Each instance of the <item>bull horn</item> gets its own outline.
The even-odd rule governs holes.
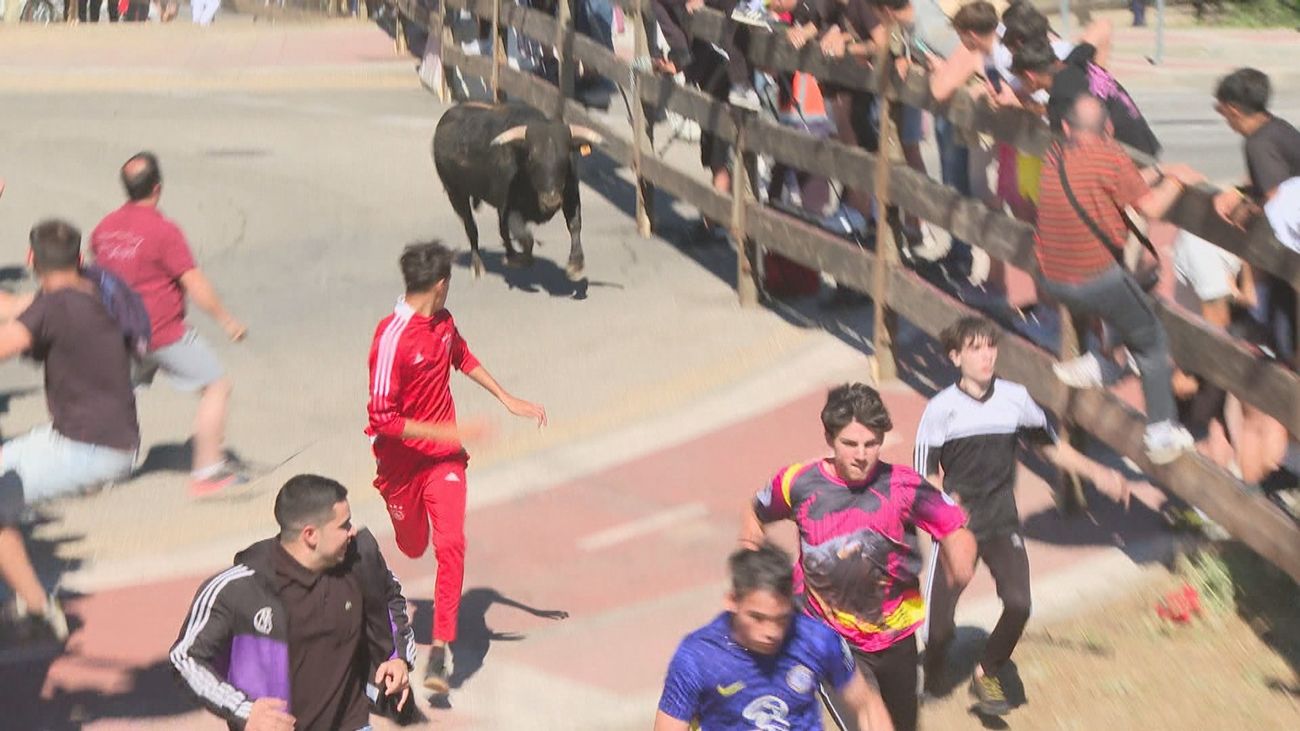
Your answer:
[[[587,127],[578,125],[571,124],[569,126],[572,138],[578,141],[593,145],[600,145],[603,141],[603,137]]]
[[[503,145],[515,142],[522,141],[525,137],[527,129],[526,126],[515,126],[498,135],[490,144],[493,146]]]

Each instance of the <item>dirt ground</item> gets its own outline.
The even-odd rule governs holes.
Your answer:
[[[1163,578],[1124,599],[1072,619],[1028,630],[1014,657],[1015,668],[1003,674],[1008,699],[1021,704],[1003,719],[982,719],[973,712],[968,677],[988,629],[965,628],[954,651],[949,694],[922,707],[923,728],[934,730],[996,728],[1069,730],[1144,731],[1219,729],[1300,729],[1300,590],[1293,581],[1262,565],[1258,558],[1229,546],[1216,559]],[[1186,582],[1198,589],[1203,611],[1201,618],[1178,626],[1158,617],[1156,607],[1169,593],[1179,591]]]

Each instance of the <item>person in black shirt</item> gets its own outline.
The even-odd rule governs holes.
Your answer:
[[[0,326],[0,362],[25,353],[44,366],[46,400],[52,423],[5,442],[0,449],[0,576],[14,591],[14,618],[22,638],[46,637],[62,642],[69,629],[56,597],[46,595],[26,553],[19,524],[28,503],[77,494],[125,477],[130,473],[140,443],[127,340],[103,302],[100,287],[80,270],[80,232],[66,221],[50,220],[36,224],[30,232],[31,263],[41,287],[36,297],[0,297],[14,319]]]
[[[1239,225],[1243,222],[1240,215],[1243,199],[1248,198],[1259,204],[1267,203],[1277,192],[1278,187],[1289,178],[1300,177],[1300,132],[1288,122],[1272,115],[1268,110],[1271,93],[1270,81],[1264,73],[1252,68],[1240,68],[1219,81],[1215,93],[1215,109],[1233,130],[1244,138],[1244,150],[1250,182],[1240,189],[1230,188],[1215,197],[1215,208],[1223,218]]]
[[[1049,41],[1044,38],[1029,40],[1016,51],[1011,70],[1020,77],[1029,91],[1049,90],[1047,113],[1052,129],[1057,132],[1062,131],[1062,120],[1080,96],[1091,95],[1103,101],[1113,126],[1113,136],[1117,141],[1154,157],[1159,155],[1161,146],[1133,99],[1119,82],[1107,71],[1095,63],[1097,49],[1091,43],[1080,43],[1063,61],[1059,60]]]
[[[250,731],[360,731],[371,729],[369,696],[390,710],[402,711],[410,701],[409,672],[415,661],[415,646],[400,586],[387,566],[373,533],[354,527],[345,486],[326,477],[304,473],[287,480],[275,498],[274,513],[280,533],[238,552],[233,566],[213,576],[199,588],[168,659],[191,694],[235,729]]]
[[[1120,474],[1080,454],[1066,443],[1058,443],[1045,414],[1022,385],[994,377],[1000,331],[990,320],[967,316],[946,329],[940,336],[941,345],[961,374],[957,383],[936,394],[922,414],[915,443],[914,468],[966,510],[977,544],[976,558],[988,566],[1004,605],[1001,617],[991,633],[971,683],[971,691],[977,698],[982,712],[1001,716],[1010,710],[998,674],[1011,655],[1028,620],[1031,606],[1029,568],[1015,497],[1018,446],[1022,443],[1034,446],[1059,467],[1085,475],[1102,490],[1127,505],[1129,488]],[[926,602],[928,609],[925,658],[925,689],[931,694],[937,694],[954,630],[954,616],[960,589],[933,578],[946,570],[937,551],[932,552]]]
[[[1215,90],[1215,108],[1233,130],[1242,135],[1249,181],[1246,185],[1221,192],[1214,199],[1215,209],[1221,217],[1239,227],[1244,227],[1247,221],[1258,213],[1258,208],[1273,199],[1284,182],[1300,176],[1300,133],[1293,125],[1271,114],[1268,109],[1271,93],[1270,81],[1264,73],[1252,68],[1240,68],[1222,79]],[[1256,271],[1256,303],[1251,314],[1268,327],[1283,360],[1299,366],[1295,344],[1295,293],[1288,283],[1264,271]]]

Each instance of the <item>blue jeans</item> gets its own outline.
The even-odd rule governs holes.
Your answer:
[[[574,7],[574,26],[576,30],[586,35],[611,50],[613,49],[613,6],[610,0],[578,0]]]
[[[1177,412],[1172,392],[1172,364],[1170,360],[1167,336],[1148,296],[1127,272],[1115,264],[1089,281],[1073,284],[1041,278],[1042,288],[1068,308],[1072,314],[1098,317],[1114,328],[1139,366],[1148,424],[1177,420]]]
[[[970,197],[971,193],[969,162],[969,149],[960,143],[959,132],[948,119],[936,114],[934,118],[936,143],[938,148],[941,175],[941,179],[944,184],[953,188],[966,197]],[[946,257],[950,262],[960,267],[964,266],[968,273],[972,258],[971,247],[953,235],[952,246]]]

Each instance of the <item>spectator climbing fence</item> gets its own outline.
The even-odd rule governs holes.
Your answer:
[[[1037,272],[1032,228],[890,158],[783,126],[650,71],[642,13],[651,13],[651,0],[614,0],[625,12],[636,34],[634,59],[630,63],[573,29],[568,3],[560,0],[555,16],[504,0],[447,0],[432,11],[415,0],[397,0],[399,46],[405,37],[400,24],[413,23],[439,36],[443,68],[485,81],[495,98],[509,97],[602,134],[601,153],[630,169],[636,181],[636,222],[642,237],[652,233],[654,188],[690,204],[711,220],[725,223],[738,247],[736,285],[741,306],[754,306],[760,298],[754,263],[760,248],[832,275],[837,282],[870,295],[876,304],[873,340],[879,377],[892,378],[897,368],[891,337],[898,316],[933,337],[960,317],[978,313],[902,265],[887,225],[880,225],[874,253],[803,220],[762,204],[753,194],[751,164],[735,164],[730,195],[655,155],[649,120],[665,109],[695,121],[703,130],[730,144],[734,161],[750,161],[756,155],[863,190],[1023,270]],[[1192,452],[1165,466],[1151,465],[1143,451],[1144,416],[1107,390],[1070,390],[1051,371],[1056,357],[1078,352],[1074,337],[1063,335],[1062,353],[1051,353],[1010,332],[1001,341],[1000,373],[1027,386],[1033,397],[1073,428],[1088,433],[1142,468],[1146,474],[1210,516],[1234,536],[1300,582],[1300,526],[1277,506],[1210,461]],[[933,101],[925,74],[915,69],[901,79],[880,62],[868,67],[856,59],[827,58],[814,43],[797,50],[781,35],[750,28],[746,52],[754,67],[780,72],[803,71],[843,87],[875,93],[884,105],[903,103],[947,118],[958,128],[985,133],[1028,154],[1043,155],[1054,138],[1040,117],[1020,109],[992,108],[962,92],[944,104]],[[1281,365],[1260,358],[1241,342],[1172,305],[1157,303],[1176,363],[1279,420],[1292,435],[1300,435],[1300,377]],[[1219,219],[1212,206],[1213,187],[1188,188],[1165,217],[1169,222],[1215,244],[1300,289],[1300,256],[1280,245],[1263,219],[1243,233]],[[507,66],[503,42],[494,43],[492,56],[468,55],[453,39],[447,13],[465,11],[492,26],[493,38],[502,39],[506,28],[552,49],[559,66],[558,85]],[[575,63],[616,83],[631,102],[631,133],[621,133],[572,99]],[[687,31],[694,39],[720,43],[728,18],[704,8],[689,16]]]

